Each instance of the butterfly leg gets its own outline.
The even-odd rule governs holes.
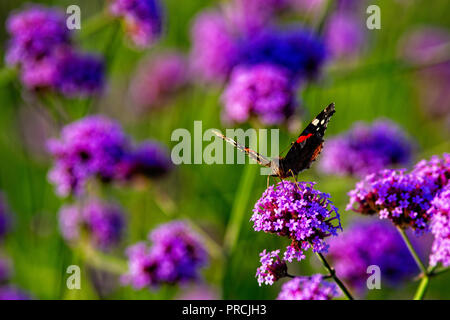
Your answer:
[[[291,173],[294,180],[296,186],[299,191],[300,189],[298,185],[297,179],[292,170],[290,168],[289,171]]]
[[[267,180],[267,189],[269,187],[270,181],[270,175],[268,175]]]

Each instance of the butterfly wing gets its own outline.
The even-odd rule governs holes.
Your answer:
[[[296,175],[300,172],[310,167],[311,163],[317,158],[321,151],[323,146],[323,137],[329,121],[331,117],[335,112],[335,108],[334,103],[332,103],[318,114],[304,130],[293,144],[285,157],[280,159],[280,164],[281,170],[286,177],[291,175],[290,170]]]
[[[213,133],[227,142],[231,144],[237,148],[239,150],[245,153],[251,158],[261,165],[266,167],[270,167],[271,161],[271,160],[261,155],[255,151],[238,143],[234,140],[228,137],[227,137],[216,130],[213,130]]]

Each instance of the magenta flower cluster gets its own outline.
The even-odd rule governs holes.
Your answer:
[[[438,189],[445,187],[450,180],[450,153],[445,153],[440,157],[435,155],[429,160],[423,160],[417,163],[412,171],[412,174],[419,176],[425,179],[434,185]]]
[[[445,267],[450,266],[450,184],[447,184],[439,195],[434,198],[432,202],[432,207],[428,210],[432,216],[431,225],[431,231],[434,236],[434,241],[432,247],[432,252],[430,256],[430,266],[436,266],[439,262]]]
[[[162,30],[162,9],[159,0],[113,0],[110,5],[110,10],[113,15],[120,17],[123,19],[125,25],[126,31],[135,45],[141,48],[147,47],[151,45],[160,37]]]
[[[325,241],[327,237],[337,235],[337,231],[341,229],[340,217],[336,208],[329,199],[329,195],[314,189],[314,183],[301,182],[297,183],[287,181],[283,181],[274,186],[270,186],[263,194],[254,207],[252,216],[250,220],[254,223],[254,230],[268,233],[272,233],[290,239],[291,243],[287,248],[284,254],[283,259],[290,262],[295,258],[299,261],[305,257],[303,252],[311,247],[314,252],[326,252],[328,247]]]
[[[403,228],[412,228],[419,234],[429,229],[430,214],[427,212],[430,207],[430,202],[434,197],[436,190],[435,185],[423,178],[412,174],[405,173],[405,170],[389,170],[387,169],[367,176],[361,181],[356,184],[356,188],[348,193],[350,200],[347,206],[347,210],[351,210],[366,215],[379,214],[380,219],[389,219],[397,226]]]
[[[77,205],[70,205],[62,207],[59,213],[59,225],[62,236],[69,242],[74,242],[82,240],[83,236],[87,236],[93,246],[102,250],[108,250],[115,246],[120,242],[125,226],[125,219],[124,214],[120,208],[116,205],[103,202],[97,199],[90,199],[84,203]]]
[[[319,166],[323,172],[340,175],[352,175],[361,177],[367,174],[397,165],[408,165],[412,160],[414,145],[411,140],[397,125],[392,122],[384,120],[379,120],[370,125],[360,123],[356,124],[352,129],[342,135],[328,139],[325,145]]]
[[[127,251],[129,270],[122,278],[123,283],[132,285],[135,289],[150,288],[154,288],[164,284],[170,285],[187,283],[199,279],[199,270],[207,264],[208,258],[207,252],[202,244],[201,240],[188,226],[184,221],[175,221],[160,226],[154,230],[149,235],[150,245],[144,242],[139,243],[129,247]]]
[[[87,181],[91,178],[98,178],[101,182],[121,181],[128,181],[137,176],[145,176],[151,178],[157,177],[169,171],[171,167],[170,159],[165,148],[158,144],[150,141],[134,148],[131,145],[130,140],[124,133],[118,123],[104,116],[97,115],[86,117],[68,125],[63,128],[60,139],[51,139],[48,143],[48,148],[55,160],[54,166],[48,174],[49,181],[56,185],[57,193],[63,197],[71,193],[78,195],[83,193]]]
[[[258,283],[261,287],[261,284],[272,285],[276,281],[281,278],[287,276],[287,267],[286,262],[279,257],[280,250],[270,251],[272,252],[267,252],[264,250],[260,253],[260,257],[261,266],[257,268],[257,272],[256,275]]]
[[[180,54],[173,52],[168,52],[153,57],[139,66],[137,73],[132,81],[130,89],[132,98],[141,110],[163,106],[177,93],[188,83],[188,67],[184,57]]]
[[[6,63],[11,66],[19,65],[21,80],[26,87],[31,89],[44,88],[51,88],[70,96],[84,96],[98,93],[104,87],[104,68],[102,59],[98,57],[81,53],[74,48],[71,42],[71,36],[66,24],[64,13],[58,10],[35,5],[13,14],[7,20],[7,30],[11,37],[6,54]]]
[[[349,226],[339,237],[333,238],[330,242],[330,247],[328,253],[331,262],[340,278],[352,286],[362,291],[366,288],[366,283],[368,275],[367,268],[372,265],[376,265],[381,269],[382,282],[394,285],[407,278],[415,275],[419,271],[407,248],[398,232],[390,224],[383,221],[375,220],[377,221],[358,221]]]
[[[333,283],[328,282],[324,280],[322,274],[316,274],[311,276],[297,277],[283,284],[282,288],[276,300],[330,300],[340,295],[337,285]]]
[[[295,87],[290,79],[288,71],[270,64],[266,65],[262,64],[261,65],[236,67],[233,71],[228,85],[225,90],[222,96],[222,100],[225,107],[223,117],[228,122],[241,123],[247,121],[254,116],[266,125],[280,124],[293,114],[296,106]]]

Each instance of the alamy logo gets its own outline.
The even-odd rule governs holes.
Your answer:
[[[69,30],[72,30],[77,29],[77,30],[81,29],[81,10],[79,6],[77,5],[71,5],[67,7],[66,12],[69,15],[66,20],[66,25]]]
[[[377,289],[381,289],[381,270],[379,266],[377,265],[369,265],[367,269],[367,274],[370,274],[366,282],[367,288],[370,290]]]
[[[65,272],[71,275],[67,278],[66,284],[68,289],[73,290],[77,290],[81,289],[81,271],[79,266],[75,265],[70,265]]]

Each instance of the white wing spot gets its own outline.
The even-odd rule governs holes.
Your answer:
[[[320,123],[321,123],[322,126],[325,122],[324,118]]]
[[[318,126],[316,125],[320,122],[319,121],[318,119],[314,119],[312,122],[313,125],[316,126]]]

